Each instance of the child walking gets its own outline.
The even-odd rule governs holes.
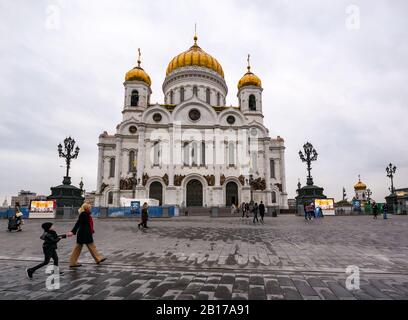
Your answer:
[[[44,261],[38,265],[34,267],[26,269],[27,275],[29,279],[32,279],[35,271],[45,266],[50,262],[51,258],[53,259],[54,266],[58,266],[57,243],[62,239],[68,237],[65,235],[58,235],[54,229],[52,222],[46,222],[42,224],[42,228],[44,232],[41,238],[44,242],[43,245]]]

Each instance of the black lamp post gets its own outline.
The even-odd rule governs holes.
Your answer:
[[[391,163],[390,163],[386,169],[387,175],[391,180],[391,194],[394,194],[394,187],[393,180],[397,167]]]
[[[75,140],[70,137],[69,137],[65,139],[64,140],[64,150],[63,152],[63,147],[60,143],[58,146],[59,157],[61,158],[65,158],[66,164],[66,176],[64,177],[63,184],[66,185],[70,185],[71,183],[71,176],[70,178],[69,173],[71,162],[71,160],[76,159],[78,156],[80,148],[77,146],[75,149]]]
[[[299,151],[299,156],[302,162],[306,162],[308,171],[307,184],[309,186],[313,186],[313,179],[311,175],[311,169],[312,169],[311,165],[312,161],[316,161],[317,159],[318,154],[311,143],[307,142],[303,147],[304,151],[305,152]]]
[[[372,191],[369,189],[366,190],[367,196],[367,200],[369,204],[371,203],[371,199]]]
[[[253,202],[253,189],[252,184],[254,180],[253,177],[252,173],[251,175],[250,173],[249,178],[250,190],[250,194],[251,202]]]

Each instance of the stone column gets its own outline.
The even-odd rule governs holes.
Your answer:
[[[138,151],[137,154],[137,179],[140,179],[140,183],[142,183],[142,180],[145,162],[145,144],[144,146],[145,140],[145,128],[140,126],[139,131]]]
[[[281,198],[281,207],[285,209],[289,208],[288,207],[287,195],[286,186],[286,182],[285,163],[285,148],[282,144],[280,151],[280,175],[282,187]]]
[[[114,191],[114,197],[115,195],[114,201],[114,205],[116,206],[120,206],[120,181],[121,177],[122,161],[122,138],[118,137],[116,139],[115,166],[115,177],[114,182],[115,180]]]
[[[104,169],[104,163],[103,159],[104,155],[104,146],[100,144],[98,144],[98,169],[97,182],[96,191],[97,189],[97,194],[101,194],[100,190],[102,182],[103,175]]]
[[[174,139],[174,130],[173,128],[169,128],[169,153],[170,153],[168,166],[169,166],[168,174],[169,178],[169,187],[174,187],[174,148],[175,144]]]
[[[271,175],[270,168],[269,148],[269,141],[264,141],[264,168],[266,187],[266,194],[265,192],[266,197],[265,202],[265,206],[270,204],[271,202],[271,194],[270,175]]]

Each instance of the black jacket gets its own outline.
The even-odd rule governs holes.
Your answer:
[[[260,204],[259,207],[259,211],[262,216],[265,212],[265,208],[264,204]]]
[[[43,246],[43,248],[48,249],[57,249],[57,244],[61,239],[62,238],[66,238],[66,235],[57,235],[57,234],[54,230],[50,230],[43,233],[43,234],[40,238],[44,241]]]
[[[89,220],[89,218],[86,212],[82,212],[79,216],[77,221],[74,227],[71,232],[76,235],[77,235],[77,243],[80,244],[89,244],[94,242],[91,227]]]

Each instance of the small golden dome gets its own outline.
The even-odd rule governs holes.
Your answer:
[[[355,184],[354,187],[355,190],[365,190],[367,189],[367,185],[362,182],[360,178],[359,179],[358,183]]]
[[[188,50],[176,56],[172,59],[168,65],[166,72],[166,76],[175,70],[184,67],[193,66],[197,66],[207,68],[212,70],[216,72],[224,79],[224,73],[222,68],[219,62],[213,57],[200,48],[197,44],[197,38],[195,35],[194,40],[194,45]]]
[[[144,69],[140,67],[141,62],[140,57],[140,48],[139,50],[139,57],[137,62],[138,64],[139,65],[135,67],[126,73],[125,77],[125,81],[131,81],[136,80],[145,82],[149,86],[151,86],[151,80],[149,76],[144,70]]]
[[[239,80],[238,85],[238,90],[245,86],[255,86],[260,87],[262,86],[261,79],[249,70],[252,68],[250,67],[249,60],[250,56],[248,54],[248,60],[247,58],[248,64],[247,69],[248,69],[247,73]]]

